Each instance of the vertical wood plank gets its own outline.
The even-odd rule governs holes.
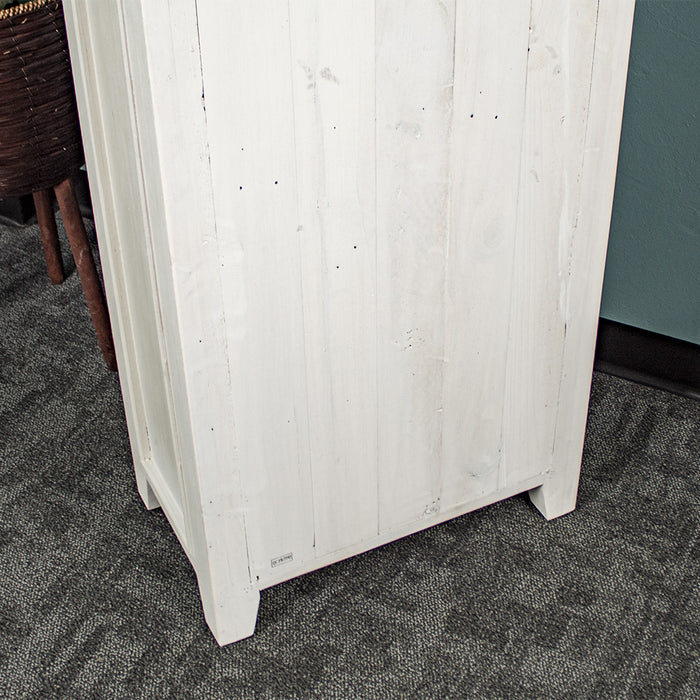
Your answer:
[[[290,3],[296,151],[299,215],[297,233],[300,243],[311,460],[314,501],[316,553],[319,557],[377,533],[376,355],[376,267],[374,109],[374,4],[372,0],[310,0]]]
[[[227,349],[220,261],[208,150],[206,117],[202,100],[202,75],[197,6],[188,0],[155,0],[137,4],[131,22],[142,22],[145,57],[154,112],[141,112],[146,143],[157,145],[143,161],[147,182],[160,182],[162,197],[152,202],[163,219],[167,236],[158,251],[170,265],[171,275],[163,278],[165,289],[161,291],[165,320],[166,341],[177,361],[171,368],[171,382],[182,454],[186,517],[191,544],[188,553],[196,571],[208,624],[221,645],[253,633],[259,595],[250,571],[247,531],[249,509],[242,487],[236,437],[229,355]]]
[[[114,219],[106,144],[98,136],[105,133],[102,120],[102,108],[99,91],[100,82],[93,57],[92,34],[87,5],[80,0],[65,0],[64,11],[81,124],[83,143],[90,173],[90,184],[97,230],[105,237],[100,242],[100,252],[106,293],[110,306],[115,342],[120,368],[120,375],[127,416],[130,420],[129,433],[135,459],[144,459],[151,455],[146,432],[143,400],[133,364],[125,359],[131,356],[132,335],[127,314],[126,281],[119,253],[118,242],[118,229]]]
[[[201,100],[205,110],[218,251],[222,286],[235,420],[237,458],[241,463],[249,526],[249,544],[253,571],[267,571],[278,564],[313,556],[312,484],[310,479],[303,315],[300,268],[292,77],[288,2],[263,0],[253,3],[197,3],[203,77]]]
[[[507,479],[502,470],[503,412],[508,321],[511,301],[510,288],[515,243],[525,94],[530,3],[496,0],[487,3],[473,0],[458,3],[455,46],[455,88],[452,130],[452,178],[450,196],[450,234],[448,268],[444,391],[443,476],[443,501],[446,508],[506,486]]]
[[[203,243],[214,219],[207,192],[208,162],[202,156],[204,139],[197,23],[193,5],[179,0],[158,0],[145,4],[115,0],[100,4],[100,17],[92,16],[93,5],[82,0],[66,0],[67,22],[72,43],[78,50],[73,59],[79,105],[86,134],[86,152],[100,234],[107,245],[105,263],[113,310],[117,308],[120,372],[130,428],[147,434],[154,416],[139,411],[139,396],[152,392],[154,402],[167,398],[161,382],[170,383],[177,429],[176,440],[182,460],[184,528],[170,517],[196,570],[208,623],[221,644],[253,633],[259,593],[251,587],[240,487],[230,436],[220,427],[231,423],[230,398],[219,324],[212,318],[220,306],[217,259]],[[150,234],[146,221],[132,218],[145,215],[140,197],[117,196],[123,189],[142,185],[141,174],[147,183],[149,221],[160,220],[168,235],[158,238],[158,268],[173,272],[160,278],[159,302],[163,317],[163,341],[172,364],[151,372],[135,341],[154,338],[152,321],[142,316],[147,294],[133,296],[151,276],[140,266],[126,268],[121,259],[122,248],[139,247],[138,234]],[[130,74],[126,37],[141,38],[130,46],[140,55]],[[148,95],[153,110],[139,108],[138,90]],[[114,59],[109,71],[101,71],[103,56]],[[114,66],[123,66],[126,73],[114,80]],[[139,150],[138,138],[148,144],[144,151]],[[135,241],[120,238],[127,234],[137,237]],[[192,237],[192,231],[201,231],[201,237]],[[135,107],[138,117],[127,112]]]
[[[81,98],[82,113],[93,125],[92,134],[86,138],[90,172],[107,296],[114,310],[112,322],[118,328],[121,374],[128,411],[135,417],[130,422],[130,434],[135,460],[141,465],[151,460],[157,467],[163,486],[169,491],[163,497],[181,507],[180,460],[174,436],[172,406],[165,369],[158,295],[153,268],[153,255],[150,226],[146,214],[132,91],[132,82],[120,2],[110,2],[99,8],[90,3],[68,7],[71,29],[78,71],[82,71],[85,94]],[[72,25],[84,28],[79,41]],[[133,206],[121,207],[119,202],[131,202]],[[143,391],[146,382],[151,383],[151,390]]]
[[[582,169],[577,208],[570,246],[571,251],[565,300],[566,331],[564,341],[552,465],[541,488],[530,493],[533,502],[549,520],[569,511],[575,507],[592,372],[606,250],[612,207],[635,0],[599,2],[585,142],[582,151]]]
[[[590,82],[599,0],[577,0],[567,3],[532,0],[532,10],[520,200],[512,293],[512,309],[507,369],[505,465],[509,475],[543,473],[551,468],[555,424],[557,418],[562,355],[568,322],[567,309],[575,236],[588,234],[578,230],[582,159],[589,109]]]
[[[380,532],[439,510],[439,477],[441,461],[442,393],[443,376],[445,259],[448,227],[449,135],[452,108],[453,74],[454,1],[440,2],[376,0],[377,40],[376,114],[377,162],[378,443]]]

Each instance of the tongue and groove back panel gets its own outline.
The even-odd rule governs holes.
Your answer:
[[[544,473],[551,465],[567,308],[571,246],[576,224],[598,10],[598,0],[517,2],[309,1],[198,4],[204,97],[223,280],[240,460],[247,465],[243,487],[252,503],[250,539],[255,570],[266,571],[276,555],[321,556]]]
[[[207,621],[221,644],[252,634],[260,589],[524,490],[548,519],[575,506],[614,179],[634,0],[260,0],[253,2],[173,0],[64,0],[78,98],[139,490],[149,508],[161,504],[196,569]]]

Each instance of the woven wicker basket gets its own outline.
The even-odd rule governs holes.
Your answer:
[[[36,0],[0,11],[0,137],[0,197],[17,196],[52,187],[73,174],[84,161],[62,6],[60,0]]]

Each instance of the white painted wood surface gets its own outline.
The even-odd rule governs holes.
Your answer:
[[[510,427],[504,414],[507,350],[512,347],[509,330],[519,195],[521,149],[524,121],[524,96],[528,74],[529,4],[500,0],[496,3],[473,2],[457,3],[455,66],[455,98],[452,133],[452,159],[447,297],[445,301],[447,337],[443,442],[445,455],[444,496],[450,506],[476,495],[483,495],[541,472],[541,467],[514,463],[506,472],[502,445]]]
[[[374,166],[374,5],[366,0],[346,1],[311,0],[288,5],[293,101],[291,120],[296,130],[292,145],[296,153],[298,224],[296,233],[302,262],[294,272],[303,300],[303,336],[298,344],[305,355],[306,391],[310,441],[309,448],[313,502],[314,556],[330,553],[376,534],[378,514],[375,499],[367,497],[377,489],[376,321],[376,246]]]
[[[530,34],[517,230],[515,246],[507,369],[505,464],[507,471],[513,463],[520,469],[551,469],[557,413],[562,410],[559,401],[563,349],[569,322],[567,308],[571,285],[572,244],[576,235],[587,235],[578,229],[584,144],[589,117],[589,102],[599,3],[583,0],[561,3],[534,0],[531,7]],[[572,501],[558,515],[575,507]]]
[[[406,0],[261,0],[257,3],[183,0],[64,0],[91,185],[139,490],[149,508],[161,504],[197,573],[207,622],[222,645],[253,633],[260,589],[528,489],[535,503],[548,519],[569,511],[575,504],[617,154],[634,0]]]

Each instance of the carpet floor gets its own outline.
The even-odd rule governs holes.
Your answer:
[[[646,700],[700,697],[700,403],[599,373],[594,376],[577,511],[547,524],[522,495],[262,592],[258,628],[253,638],[219,649],[204,621],[194,572],[161,511],[146,512],[137,493],[117,376],[104,367],[73,265],[66,255],[67,281],[53,288],[46,275],[37,227],[0,227],[0,698],[417,698],[638,698]]]

